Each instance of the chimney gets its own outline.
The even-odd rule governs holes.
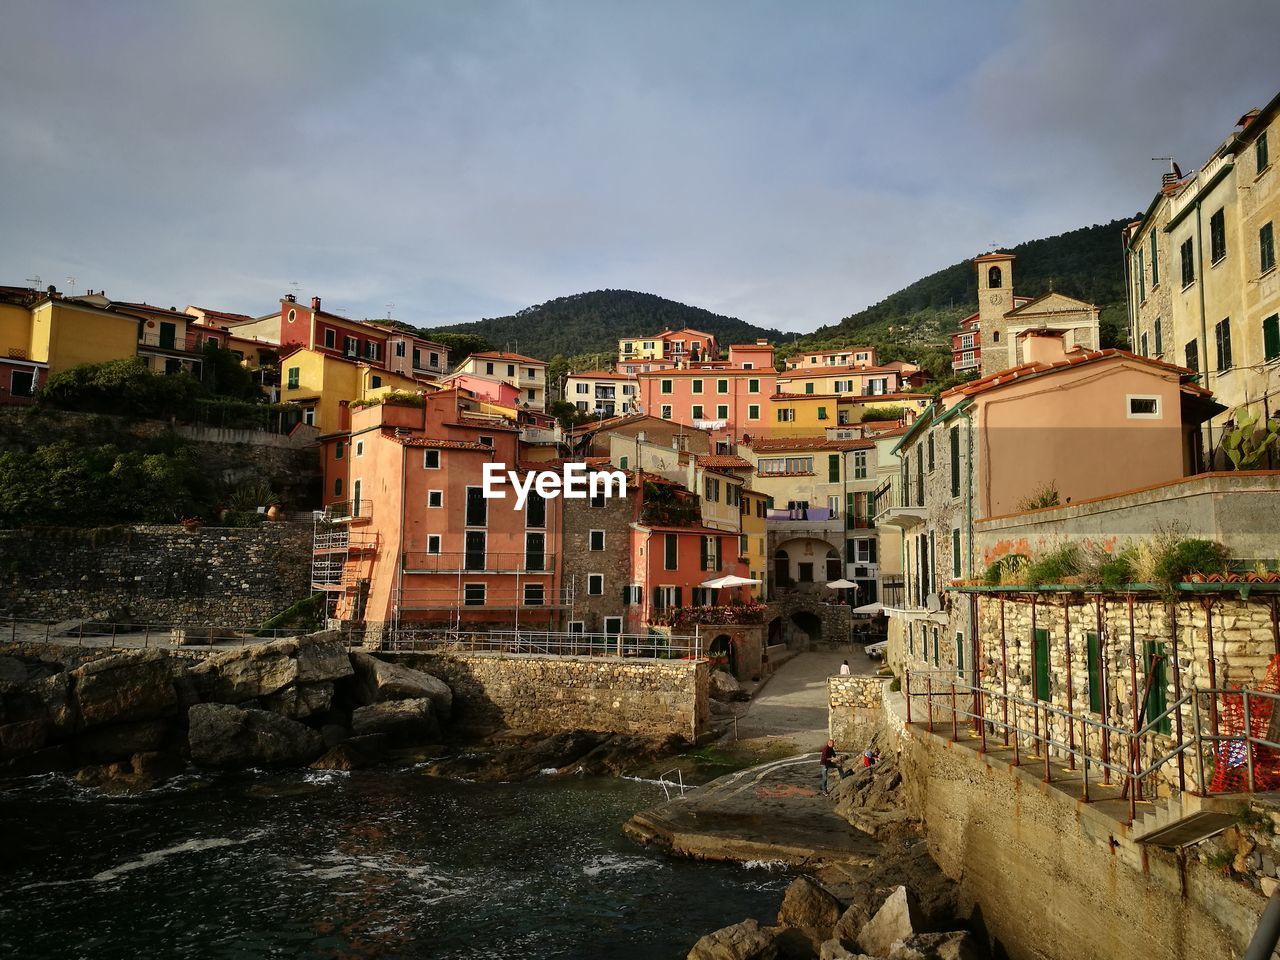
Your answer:
[[[311,307],[313,311],[320,311],[321,307],[321,298],[317,296],[313,296],[311,302]]]
[[[768,346],[768,340],[764,338],[758,338],[755,344],[762,346]]]
[[[1066,356],[1064,331],[1044,329],[1046,330],[1028,330],[1022,336],[1022,348],[1023,362],[1030,363],[1051,364],[1064,361]]]
[[[291,293],[286,295],[285,300],[291,303],[296,303],[297,301],[296,295]]]

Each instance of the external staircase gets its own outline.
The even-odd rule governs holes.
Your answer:
[[[1181,848],[1201,841],[1221,832],[1236,822],[1241,805],[1257,795],[1246,795],[1203,797],[1188,792],[1155,800],[1150,811],[1135,819],[1132,826],[1132,839],[1137,842],[1167,848]]]

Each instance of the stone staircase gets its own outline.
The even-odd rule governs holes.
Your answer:
[[[1202,797],[1188,793],[1183,793],[1156,800],[1149,812],[1136,818],[1131,828],[1131,837],[1135,842],[1168,848],[1180,848],[1214,836],[1234,824],[1242,797]]]

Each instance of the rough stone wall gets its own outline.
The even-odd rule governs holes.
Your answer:
[[[766,621],[781,617],[783,626],[782,635],[788,644],[806,649],[811,638],[792,618],[797,614],[808,614],[817,618],[820,626],[819,642],[847,643],[851,636],[852,624],[851,607],[821,602],[819,597],[796,590],[783,590],[769,605]]]
[[[454,694],[453,724],[465,729],[480,730],[507,728],[552,733],[577,729],[638,735],[678,734],[692,741],[709,723],[709,672],[705,661],[678,661],[488,653],[434,653],[378,654],[432,674],[447,682]]]
[[[135,621],[240,627],[256,626],[310,594],[312,526],[308,523],[267,523],[255,528],[200,528],[190,532],[179,526],[139,526],[93,530],[53,529],[0,531],[0,615],[55,619],[127,617]]]
[[[896,732],[908,806],[925,823],[929,851],[944,872],[959,883],[962,909],[1002,947],[995,955],[1046,960],[1126,960],[1139,955],[1194,960],[1227,960],[1243,951],[1263,905],[1263,897],[1194,859],[1182,866],[1173,852],[1141,847],[1128,839],[1126,827],[1071,794],[1041,783],[1033,768],[1014,768],[992,755],[983,756],[915,728],[903,730],[901,695],[886,696],[886,722]]]
[[[563,583],[574,587],[574,605],[566,619],[583,621],[585,632],[603,632],[605,617],[623,617],[624,632],[635,632],[639,624],[627,623],[625,618],[634,608],[623,604],[622,590],[630,581],[630,542],[633,505],[630,497],[604,499],[604,507],[591,507],[589,499],[560,499],[563,509]],[[605,550],[597,551],[590,550],[590,533],[593,529],[605,531]],[[591,596],[588,592],[589,574],[603,575],[603,595]]]
[[[829,737],[835,740],[837,749],[843,751],[853,751],[863,749],[880,720],[882,709],[882,692],[887,679],[876,676],[833,676],[828,678],[829,724]]]
[[[701,656],[709,657],[717,639],[727,636],[732,646],[732,672],[736,679],[743,681],[759,681],[768,670],[765,664],[764,653],[765,626],[741,624],[702,624],[697,627],[687,626],[672,628],[655,627],[656,632],[665,632],[671,637],[673,649],[692,650],[696,630],[700,646]]]

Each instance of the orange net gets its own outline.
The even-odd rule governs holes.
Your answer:
[[[1214,773],[1209,792],[1218,793],[1246,792],[1248,788],[1248,745],[1244,739],[1228,739],[1217,742],[1215,753]],[[1255,745],[1253,749],[1254,791],[1267,791],[1280,788],[1280,751],[1263,745]],[[1244,696],[1240,693],[1225,693],[1220,696],[1219,719],[1219,736],[1243,738],[1245,731]],[[1268,739],[1275,703],[1271,697],[1251,697],[1249,703],[1248,734],[1255,738]],[[1252,692],[1280,694],[1280,654],[1271,658],[1264,680]]]

